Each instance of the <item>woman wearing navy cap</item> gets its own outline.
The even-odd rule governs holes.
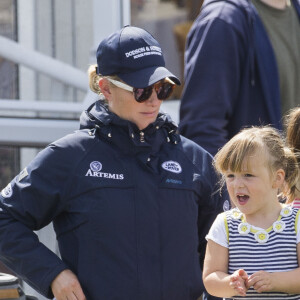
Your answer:
[[[196,144],[177,134],[177,128],[168,115],[159,112],[161,102],[170,96],[175,85],[180,83],[176,76],[166,69],[162,52],[158,42],[146,31],[137,27],[126,26],[101,42],[97,51],[97,65],[90,68],[90,85],[92,90],[100,93],[100,99],[83,112],[80,122],[80,130],[54,142],[38,154],[36,158],[0,193],[0,259],[33,287],[49,298],[55,296],[57,300],[68,299],[111,300],[115,299],[130,300],[196,300],[203,292],[200,262],[203,258],[206,234],[222,204],[217,194],[213,194],[216,180],[211,164],[213,158]],[[38,230],[53,221],[61,256],[57,256],[40,243],[32,230]]]

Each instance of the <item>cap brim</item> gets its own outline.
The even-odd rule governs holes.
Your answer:
[[[141,70],[129,73],[117,74],[120,79],[121,79],[127,84],[133,87],[138,88],[143,88],[151,85],[167,77],[168,77],[178,85],[182,85],[180,81],[177,77],[164,67],[150,67]]]

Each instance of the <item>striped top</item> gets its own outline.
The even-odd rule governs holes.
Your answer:
[[[297,249],[296,224],[299,216],[298,209],[285,208],[285,213],[280,215],[277,221],[268,229],[259,231],[258,227],[254,227],[247,223],[243,223],[243,217],[237,208],[224,213],[225,229],[226,229],[229,248],[229,262],[228,273],[231,274],[238,269],[244,269],[250,275],[258,271],[263,270],[269,272],[279,272],[292,270],[298,268],[297,255]],[[252,287],[247,292],[246,297],[235,296],[233,299],[300,299],[300,295],[296,295],[274,292],[257,293]]]
[[[295,198],[292,204],[292,206],[299,209],[300,207],[300,198]]]

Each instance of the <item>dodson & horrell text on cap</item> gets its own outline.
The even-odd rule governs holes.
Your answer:
[[[134,26],[124,26],[121,30],[117,31],[101,41],[98,47],[96,55],[97,57],[97,72],[103,76],[116,75],[126,83],[133,87],[140,88],[149,86],[162,79],[168,77],[172,79],[176,84],[180,85],[179,79],[166,68],[162,50],[159,44],[151,34],[145,30]]]

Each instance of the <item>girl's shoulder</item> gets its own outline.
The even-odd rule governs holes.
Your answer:
[[[243,215],[241,211],[236,207],[234,208],[233,208],[229,210],[224,212],[223,215],[224,213],[224,218],[226,218],[228,220],[241,220],[241,219]]]

